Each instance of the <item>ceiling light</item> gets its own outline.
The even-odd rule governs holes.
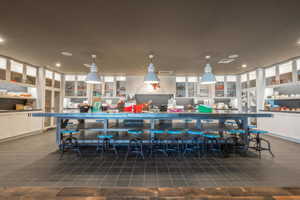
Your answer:
[[[67,56],[72,56],[72,53],[68,52],[61,52],[62,55]]]
[[[204,57],[207,59],[210,59],[211,57],[212,56],[208,55]]]
[[[248,66],[246,64],[242,64],[242,67],[245,68]]]
[[[152,62],[153,57],[154,59],[154,55],[152,54],[149,55],[150,63],[148,67],[148,71],[144,78],[144,83],[148,83],[152,84],[155,83],[159,83],[159,79],[155,71],[155,67],[153,63]]]
[[[61,63],[58,62],[54,65],[57,67],[61,67]]]
[[[92,64],[90,66],[90,71],[87,75],[86,80],[87,83],[96,84],[102,83],[101,82],[101,80],[97,72],[97,66],[95,61],[96,57],[96,55],[92,55]]]
[[[238,58],[240,56],[237,54],[231,54],[233,55],[229,55],[228,58],[233,59]]]
[[[223,59],[222,59],[217,63],[222,64],[228,64],[234,61],[235,61],[235,59],[231,59],[225,58]]]
[[[201,84],[214,84],[216,81],[215,75],[212,72],[212,65],[211,67],[210,63],[206,63],[204,70],[204,73],[201,79]],[[210,56],[208,58],[206,55],[206,59],[209,60]]]
[[[3,43],[5,41],[4,38],[0,37],[0,43]]]

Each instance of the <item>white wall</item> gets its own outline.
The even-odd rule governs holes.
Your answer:
[[[176,92],[176,83],[175,76],[159,76],[160,80],[160,88],[154,90],[151,85],[147,84],[144,83],[144,77],[142,76],[127,76],[126,79],[126,88],[127,92],[129,95],[142,94],[175,94]]]

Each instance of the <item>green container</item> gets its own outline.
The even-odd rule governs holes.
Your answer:
[[[199,111],[197,112],[205,113],[209,113],[213,112],[213,111],[212,107],[205,105],[198,105],[197,110]]]

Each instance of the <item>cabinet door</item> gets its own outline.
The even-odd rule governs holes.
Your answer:
[[[52,91],[50,90],[45,90],[45,112],[52,112]],[[51,118],[49,117],[45,117],[44,123],[44,127],[46,128],[51,126]]]
[[[54,107],[52,111],[56,113],[59,113],[60,111],[60,92],[56,91],[54,93]],[[56,120],[53,120],[53,125],[56,125]]]

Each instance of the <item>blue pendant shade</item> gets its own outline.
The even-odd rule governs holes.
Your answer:
[[[201,80],[201,84],[214,84],[216,81],[215,75],[212,72],[212,68],[210,64],[208,63],[207,63],[204,69],[204,73]]]
[[[155,68],[153,64],[154,63],[150,63],[148,67],[148,71],[144,78],[144,83],[148,83],[152,84],[153,83],[159,83],[160,80],[159,79],[156,73],[155,72]]]
[[[86,83],[97,84],[101,83],[101,80],[97,72],[97,66],[95,62],[96,55],[92,55],[93,62],[92,63],[90,67],[90,71],[87,75],[86,79]]]

